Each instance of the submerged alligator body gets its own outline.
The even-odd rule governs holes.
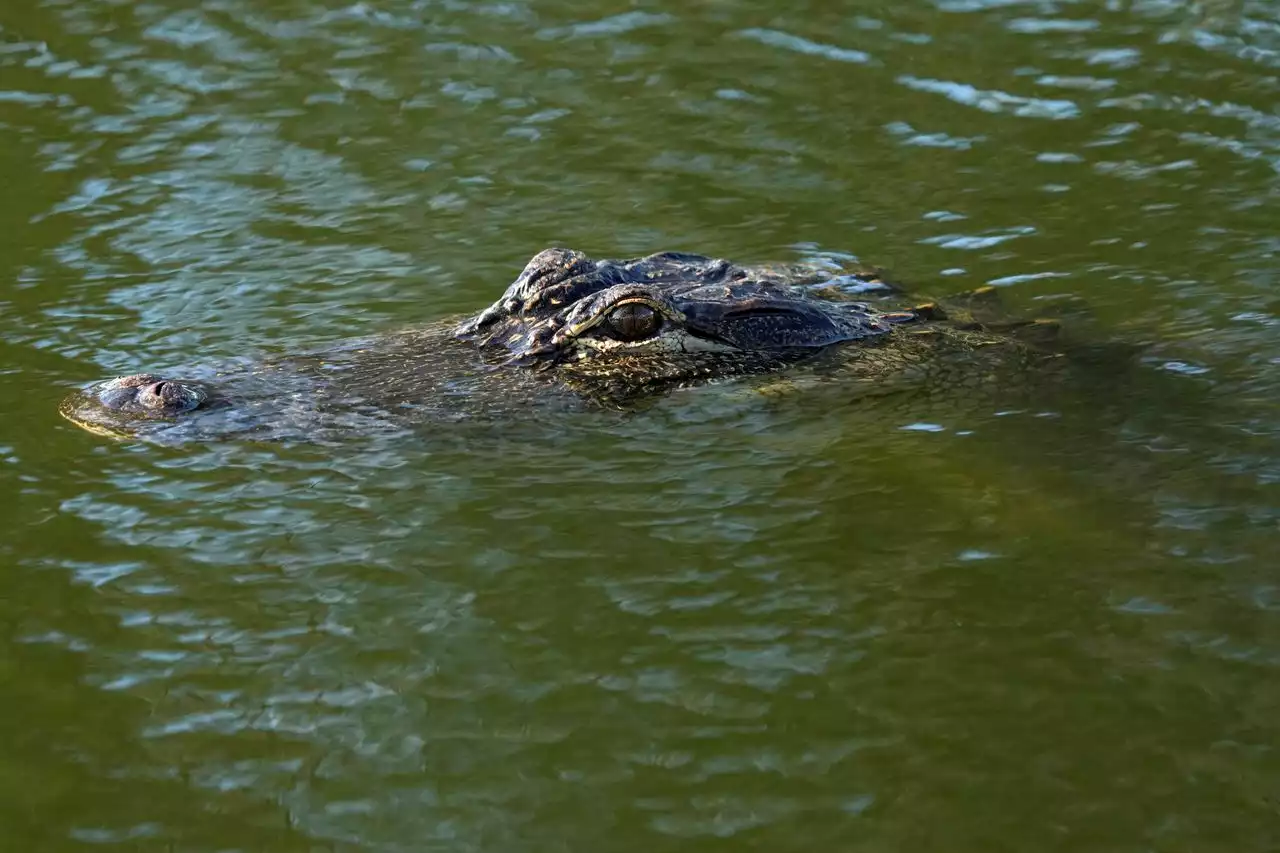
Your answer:
[[[402,429],[408,424],[516,410],[546,403],[627,408],[675,389],[735,376],[769,374],[804,362],[814,376],[835,373],[873,390],[900,389],[937,374],[936,364],[947,361],[946,377],[1000,382],[997,368],[1055,359],[1050,324],[1009,322],[983,314],[989,289],[947,306],[906,304],[901,293],[868,271],[833,275],[829,270],[750,268],[699,255],[662,253],[631,260],[595,260],[570,249],[548,249],[535,256],[497,302],[472,318],[344,344],[309,356],[197,370],[182,376],[136,374],[94,384],[65,398],[60,413],[85,429],[118,437],[180,438],[232,436],[321,440],[361,430]]]

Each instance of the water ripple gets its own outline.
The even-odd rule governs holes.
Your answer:
[[[871,55],[863,51],[845,48],[814,42],[804,38],[776,30],[754,28],[739,31],[738,35],[775,47],[779,47],[799,53],[820,56],[837,61],[858,64],[866,64],[872,62]]]
[[[969,84],[917,77],[912,75],[900,75],[896,81],[911,89],[943,95],[951,101],[992,113],[1008,112],[1019,117],[1043,118],[1052,120],[1073,119],[1080,116],[1079,107],[1072,101],[1060,99],[1047,99],[1014,95],[998,90],[982,90]]]
[[[566,40],[615,36],[646,28],[664,26],[674,22],[675,18],[670,15],[634,11],[607,17],[599,20],[543,29],[538,31],[538,37],[545,39]]]

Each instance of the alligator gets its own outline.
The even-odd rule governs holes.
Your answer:
[[[837,375],[875,393],[919,386],[943,359],[952,366],[947,383],[1002,382],[1008,370],[1058,359],[1054,322],[1009,320],[996,309],[993,289],[985,288],[944,303],[915,303],[876,270],[833,271],[819,266],[749,267],[702,255],[666,252],[625,260],[595,260],[578,251],[553,247],[536,254],[497,302],[472,317],[344,343],[313,354],[195,369],[177,376],[141,373],[94,383],[62,401],[60,414],[82,428],[112,436],[148,439],[233,436],[318,440],[370,429],[403,429],[414,422],[438,422],[537,406],[545,402],[629,410],[677,389],[735,377],[771,375],[804,364],[810,379]]]

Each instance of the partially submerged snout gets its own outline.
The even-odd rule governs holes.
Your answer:
[[[75,424],[91,431],[113,435],[129,432],[128,426],[140,420],[156,420],[169,419],[198,408],[209,400],[209,393],[197,383],[172,380],[152,374],[134,374],[96,383],[67,397],[59,408],[60,413]]]
[[[137,374],[113,379],[91,386],[85,393],[96,398],[101,405],[114,411],[146,417],[170,417],[197,408],[208,396],[203,389],[191,384],[162,378],[152,374]]]

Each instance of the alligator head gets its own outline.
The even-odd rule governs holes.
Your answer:
[[[347,397],[378,405],[377,393],[420,396],[442,386],[439,376],[458,366],[450,347],[479,354],[466,360],[469,372],[524,370],[550,379],[587,398],[606,405],[619,405],[672,388],[730,376],[773,371],[835,344],[884,336],[894,324],[917,316],[877,311],[865,302],[823,299],[788,284],[795,276],[739,267],[725,261],[692,254],[664,253],[628,260],[595,260],[570,249],[548,249],[536,255],[494,304],[449,332],[429,327],[411,353],[397,347],[394,336],[332,358],[365,361],[345,374],[355,387]],[[242,388],[215,389],[200,382],[139,373],[98,383],[74,394],[63,403],[63,415],[89,429],[127,433],[151,421],[180,419],[194,409],[236,407]],[[284,373],[262,370],[256,397],[269,396],[277,385],[282,404],[286,399]],[[321,383],[335,378],[332,363]],[[381,400],[394,409],[403,399]]]

